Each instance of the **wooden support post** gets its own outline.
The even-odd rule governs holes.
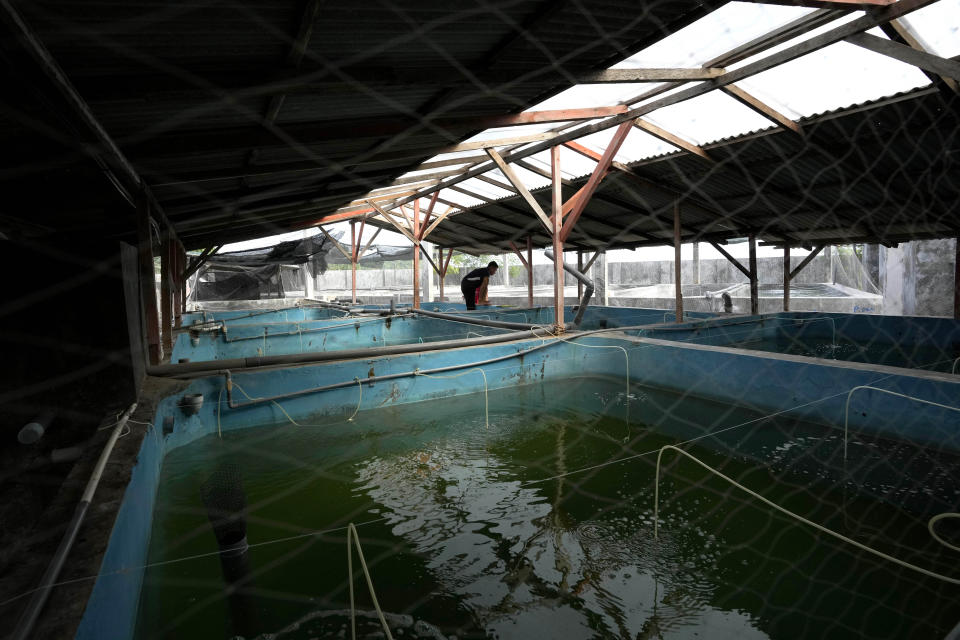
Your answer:
[[[674,255],[675,287],[675,319],[676,323],[683,323],[683,317],[682,277],[681,236],[680,208],[679,201],[675,201],[674,210],[674,235],[673,242],[675,250]]]
[[[749,236],[749,258],[751,314],[755,315],[759,313],[759,302],[758,279],[756,245],[756,235],[752,232]]]
[[[161,311],[160,315],[161,323],[161,336],[164,353],[169,355],[172,351],[172,335],[173,321],[172,317],[173,303],[173,287],[172,280],[173,268],[172,259],[174,244],[169,230],[165,230],[162,234],[161,251]]]
[[[789,244],[785,244],[783,250],[784,253],[783,258],[783,310],[786,312],[790,310],[790,286],[791,274],[790,263],[790,248]]]
[[[182,275],[185,269],[184,251],[181,243],[177,242],[174,247],[173,273],[175,289],[174,306],[174,311],[175,327],[179,329],[182,325],[182,314],[185,309],[185,293],[186,285],[185,280]]]
[[[357,303],[356,288],[358,246],[355,226],[356,224],[355,220],[350,221],[351,233],[351,278],[352,300],[353,305]]]
[[[532,308],[533,306],[534,270],[533,272],[532,253],[532,236],[527,236],[527,262],[528,286],[528,307]],[[960,245],[960,241],[958,241],[958,245]]]
[[[563,229],[563,211],[562,190],[559,147],[554,146],[550,148],[551,156],[551,168],[552,182],[551,201],[552,209],[551,214],[553,219],[552,244],[554,259],[554,299],[556,332],[563,332],[564,322],[564,281],[563,258],[563,243],[561,237],[561,233]]]
[[[137,213],[141,300],[142,304],[144,323],[144,331],[150,364],[159,364],[161,359],[160,337],[155,278],[149,197],[142,189],[137,196]]]
[[[413,202],[414,207],[413,222],[414,263],[413,266],[413,309],[420,309],[420,242],[417,238],[419,237],[420,221],[420,208],[419,199]]]
[[[955,271],[954,294],[954,319],[960,319],[960,237],[956,238],[955,259]]]

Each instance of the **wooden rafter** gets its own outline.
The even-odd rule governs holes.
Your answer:
[[[530,267],[527,260],[521,251],[512,240],[508,242],[510,247],[520,260],[523,266],[527,269],[531,268]]]
[[[436,151],[437,155],[467,151],[474,151],[494,147],[498,147],[516,145],[549,140],[558,135],[554,132],[543,132],[541,133],[515,136],[486,140],[461,143],[440,149]]]
[[[709,68],[648,68],[626,69],[611,69],[580,75],[577,79],[577,84],[618,83],[636,83],[678,81],[700,81],[713,79],[723,74],[726,69],[713,67]]]
[[[789,273],[789,279],[791,280],[797,276],[826,246],[823,244],[818,244],[813,251],[808,254],[801,263]]]
[[[375,194],[371,194],[360,200],[351,201],[347,206],[354,206],[361,205],[364,203],[373,201],[380,202],[407,196],[408,195],[417,193],[417,190],[405,189],[400,191],[395,191],[379,192]]]
[[[956,80],[960,79],[960,62],[938,56],[885,38],[881,38],[868,33],[858,33],[847,37],[846,41],[869,50],[917,67],[928,72]]]
[[[736,259],[732,256],[716,242],[709,242],[713,247],[748,278],[752,280],[753,276],[751,270],[744,266]]]
[[[632,129],[632,122],[628,121],[622,123],[611,140],[586,184],[576,195],[576,203],[570,210],[567,218],[564,222],[561,240],[566,242],[572,229],[582,213],[590,199],[609,169],[615,155]]]
[[[674,134],[648,121],[638,118],[634,123],[637,128],[650,134],[657,138],[706,160],[713,163],[713,160],[701,147]]]
[[[409,213],[408,213],[406,205],[401,205],[399,208],[407,224],[407,228],[412,231],[415,232],[416,227],[415,223],[411,218]],[[417,200],[413,202],[418,202]]]
[[[332,237],[323,226],[317,226],[320,230],[333,244],[338,250],[346,259],[352,263],[353,259],[351,253],[346,250],[336,239]]]
[[[930,48],[905,22],[898,20],[894,20],[886,25],[880,25],[884,32],[892,39],[898,37],[909,46],[917,50],[929,53]],[[946,86],[947,86],[956,94],[960,94],[960,83],[955,79],[948,77],[940,76]]]
[[[424,237],[424,233],[429,223],[440,192],[439,191],[434,193],[430,201],[422,224],[418,236],[421,241]]]
[[[899,0],[894,3],[879,8],[855,20],[845,23],[809,39],[788,47],[757,61],[725,73],[709,82],[703,82],[653,101],[647,102],[620,115],[611,117],[597,123],[584,125],[556,135],[548,141],[523,147],[503,157],[510,162],[536,154],[560,144],[616,126],[661,108],[682,102],[732,84],[833,44],[855,33],[864,31],[929,5],[937,0]],[[424,197],[437,188],[446,188],[457,182],[468,179],[488,170],[490,166],[484,163],[421,193],[417,197]]]
[[[775,4],[789,6],[811,7],[823,9],[837,9],[846,10],[889,5],[897,0],[748,0],[746,1],[767,4]]]
[[[802,136],[801,126],[791,119],[744,90],[732,84],[722,87],[723,92],[735,99],[757,113],[780,126]]]
[[[652,189],[671,198],[677,198],[681,196],[679,193],[656,184],[636,172],[633,168],[618,162],[612,162],[611,166],[624,176],[646,188]],[[597,162],[601,158],[600,154],[578,143],[571,141],[563,145]],[[697,207],[715,218],[721,218],[720,214],[699,206],[686,199],[687,206]],[[580,192],[576,193],[564,205],[565,212],[575,201]],[[649,216],[655,220],[665,223],[669,222],[666,218],[650,213]],[[593,198],[605,199],[615,201],[613,197],[595,193]],[[638,232],[636,234],[652,238],[649,234]],[[618,206],[625,206],[618,202],[614,202]],[[632,190],[625,185],[627,192]]]
[[[837,27],[801,45],[793,46],[784,51],[719,77],[714,86],[733,82],[795,58],[800,55],[823,47],[861,29],[867,28],[893,16],[901,15],[929,3],[929,0],[909,0],[880,10],[874,15],[861,17],[852,28],[849,24]],[[840,16],[841,12],[824,10],[803,18],[740,48],[744,50],[743,56],[754,55],[763,48],[795,36],[814,26],[819,26]],[[505,153],[501,156],[507,161],[514,161],[550,147],[546,145],[535,145],[509,155]],[[586,135],[615,124],[619,117],[614,117],[598,128],[592,125],[578,129],[579,135]],[[630,113],[639,113],[643,110],[657,108],[680,101],[674,96],[669,96],[652,107],[645,105]],[[461,175],[456,179],[467,179],[491,167],[479,165]],[[681,93],[685,96],[681,100],[707,92],[694,87]],[[574,132],[551,135],[561,141]],[[797,130],[784,123],[777,122],[792,131]],[[745,49],[749,44],[752,48],[748,53]],[[731,52],[723,55],[729,57],[735,55]],[[428,189],[421,196],[430,194]],[[490,199],[480,198],[484,203]],[[439,186],[448,186],[449,181]]]
[[[703,68],[720,67],[728,67],[835,20],[849,12],[844,10],[836,10],[822,9],[799,18],[724,53],[706,62]],[[682,81],[664,83],[659,86],[626,100],[626,104],[635,104],[677,88],[686,83]]]
[[[512,169],[494,149],[487,149],[487,153],[494,161],[500,170],[530,207],[549,232],[552,228],[551,221],[540,205],[532,195]]]
[[[548,170],[544,169],[524,160],[519,160],[514,163],[525,169],[548,179],[552,179]],[[562,177],[561,181],[564,186],[571,186],[575,183],[571,180]]]
[[[514,187],[507,183],[502,182],[486,174],[481,174],[475,177],[476,179],[506,191],[509,193],[518,193]]]
[[[366,253],[376,238],[382,230],[383,228],[377,227],[374,233],[367,242],[360,252],[358,256],[358,261]]]
[[[371,202],[370,205],[386,220],[405,236],[415,245],[419,244],[418,240],[401,224],[399,220],[395,219],[393,215],[386,210],[380,207],[377,203]]]
[[[433,222],[429,226],[425,228],[422,234],[422,239],[426,239],[441,222],[454,211],[458,209],[458,207],[449,207],[446,211],[435,218]]]
[[[195,273],[214,255],[221,249],[223,245],[204,248],[199,256],[191,258],[189,266],[186,268],[181,276],[181,279],[185,280],[190,277]]]

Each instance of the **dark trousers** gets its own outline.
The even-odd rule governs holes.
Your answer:
[[[464,297],[467,310],[476,310],[477,297],[478,289],[476,288],[461,287],[461,290]]]

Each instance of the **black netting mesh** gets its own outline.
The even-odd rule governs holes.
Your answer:
[[[199,381],[218,433],[164,454],[146,566],[125,566],[112,575],[145,570],[138,610],[135,638],[347,638],[355,614],[361,637],[819,640],[960,638],[960,298],[957,281],[960,188],[958,2],[785,2],[770,13],[704,29],[664,59],[654,46],[697,19],[753,4],[482,0],[477,3],[162,3],[141,14],[136,3],[17,2],[60,52],[80,91],[102,94],[91,103],[192,246],[215,246],[217,232],[236,238],[306,228],[330,217],[413,234],[430,221],[425,242],[471,254],[443,280],[452,302],[464,267],[553,242],[541,213],[560,223],[565,248],[585,259],[607,252],[692,244],[724,253],[747,245],[795,254],[707,261],[652,260],[640,267],[602,258],[588,270],[598,286],[592,304],[636,308],[614,317],[587,316],[581,329],[606,329],[601,338],[553,327],[536,342],[566,374],[554,379],[529,362],[458,367],[456,358],[487,358],[486,347],[420,355],[412,379],[440,361],[439,386],[408,404],[404,383],[375,379],[397,362],[370,355],[360,374],[340,375],[357,362],[333,362],[310,382],[356,393],[356,411],[332,410],[326,392],[268,402],[276,422],[233,431],[236,404],[282,393],[303,369],[272,371],[262,390],[221,389],[219,376]],[[349,264],[325,234],[266,248],[214,255],[197,274],[194,302],[297,296],[331,264]],[[326,326],[304,329],[293,312],[280,332],[258,327],[192,336],[201,346],[250,343],[250,359],[285,339],[297,353],[326,346]],[[386,332],[410,323],[387,313],[362,318],[377,323],[376,347],[493,334],[464,324],[397,339]],[[248,543],[239,564],[228,564],[209,532],[242,512]],[[8,167],[6,173],[38,172],[14,202],[44,195],[48,168],[101,144],[72,141],[66,158]],[[129,61],[119,81],[82,56],[87,46]],[[493,285],[518,287],[509,302],[524,305],[526,271],[505,266]],[[414,247],[374,246],[361,264],[410,260]],[[83,173],[71,182],[81,211],[116,211],[82,187]],[[882,90],[875,72],[888,57],[914,68]],[[543,110],[592,108],[605,111],[521,116],[574,84],[574,92]],[[180,50],[187,45],[225,54],[211,70]],[[549,301],[554,265],[527,265]],[[368,327],[338,307],[339,330],[359,336]],[[822,53],[844,74],[799,68]],[[502,320],[552,325],[551,309]],[[370,289],[412,286],[411,273],[381,279]],[[2,234],[38,232],[4,213]],[[927,4],[941,12],[911,24],[911,11]],[[7,119],[18,127],[33,120],[20,106]],[[16,163],[29,145],[9,133]],[[109,7],[108,20],[85,14],[88,5]],[[916,34],[924,24],[941,35],[929,42]],[[127,82],[145,88],[119,101]],[[466,374],[484,381],[464,394]],[[850,318],[874,322],[854,331]],[[126,103],[150,106],[145,117]]]
[[[309,265],[309,278],[321,275],[327,270],[327,256],[333,247],[327,236],[315,235],[302,240],[289,241],[263,248],[216,254],[201,267],[192,299],[196,301],[235,300],[256,300],[268,298],[281,298],[296,295],[303,296],[305,291],[304,271],[296,265]]]

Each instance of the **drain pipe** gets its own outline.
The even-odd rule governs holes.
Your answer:
[[[584,294],[578,305],[577,313],[573,320],[573,324],[576,328],[580,326],[584,312],[595,289],[593,281],[584,274],[578,271],[574,268],[568,265],[560,259],[564,270],[572,275],[584,284]],[[544,254],[548,259],[555,260],[552,249],[545,249]]]
[[[107,462],[121,431],[136,408],[138,403],[133,403],[120,417],[110,435],[92,472],[80,501],[76,508],[62,540],[41,581],[41,585],[30,600],[11,638],[15,640],[26,640],[31,637],[32,630],[45,604],[71,549],[97,487]]]
[[[173,377],[208,372],[215,372],[225,369],[239,369],[272,366],[307,364],[341,360],[364,359],[493,344],[552,335],[549,330],[542,328],[473,338],[356,349],[308,352],[283,355],[250,357],[147,366],[146,371],[148,375]]]
[[[247,502],[243,487],[240,466],[229,462],[218,465],[200,488],[200,498],[206,509],[213,533],[217,542],[226,595],[236,636],[252,637],[258,634],[259,627],[255,604],[249,600],[248,595],[253,589],[251,578],[247,532]]]
[[[265,397],[249,398],[247,402],[235,402],[233,394],[233,372],[227,368],[216,372],[224,378],[224,388],[226,392],[227,406],[232,409],[239,409],[278,401],[291,399],[307,395],[364,384],[371,385],[377,383],[420,375],[436,375],[452,371],[480,367],[512,359],[522,358],[531,353],[563,343],[568,343],[579,338],[607,333],[646,329],[647,325],[636,325],[624,327],[599,329],[570,334],[566,339],[558,339],[556,335],[548,332],[540,337],[552,338],[527,349],[483,360],[457,364],[437,368],[421,370],[420,369],[378,376],[358,377],[336,383]]]
[[[185,330],[192,328],[199,328],[203,325],[208,325],[222,323],[226,321],[230,321],[255,317],[270,314],[300,309],[302,307],[296,306],[288,307],[255,311],[247,314],[219,320],[216,319],[206,320],[206,311],[202,311],[204,319],[202,322],[194,322],[182,328]]]
[[[447,320],[489,327],[519,330],[528,330],[544,326],[541,325],[492,320],[461,315],[448,314],[439,312],[429,311],[422,309],[413,309],[413,313],[430,317]]]

